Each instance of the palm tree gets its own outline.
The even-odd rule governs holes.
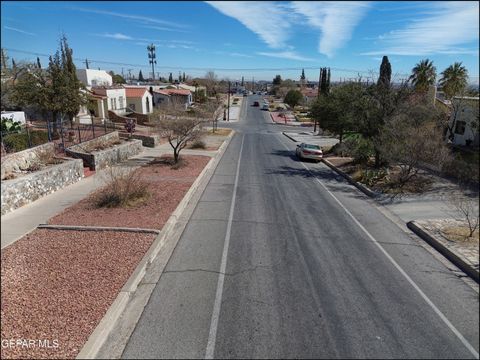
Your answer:
[[[419,62],[412,70],[412,74],[409,79],[412,83],[417,91],[424,92],[428,91],[428,86],[435,84],[436,74],[436,69],[434,65],[433,67],[433,62],[428,59],[424,59]]]
[[[461,62],[456,62],[447,68],[441,73],[442,77],[439,83],[442,87],[447,99],[450,99],[462,92],[466,88],[467,84],[468,76],[468,70],[463,66]]]

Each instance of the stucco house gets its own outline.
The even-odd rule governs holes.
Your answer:
[[[179,104],[185,107],[185,109],[192,105],[193,101],[192,100],[192,94],[190,90],[182,89],[163,89],[161,90],[153,91],[153,99],[156,107],[160,107],[159,108],[167,106],[171,104]]]
[[[112,76],[103,70],[87,69],[77,69],[76,72],[78,79],[88,88],[100,86],[112,86],[113,82],[112,80]]]
[[[127,102],[126,104],[127,110],[132,110],[138,113],[145,114],[152,113],[153,109],[153,99],[152,94],[148,91],[146,87],[130,86],[124,86],[126,95]]]
[[[463,145],[479,147],[479,97],[454,97],[452,101],[452,110],[450,116],[450,126],[453,127],[453,139],[451,139],[452,143],[456,145]]]

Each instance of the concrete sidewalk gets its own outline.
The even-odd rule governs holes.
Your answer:
[[[339,140],[335,138],[330,136],[316,135],[310,131],[300,131],[298,132],[283,132],[283,134],[291,140],[295,142],[302,143],[306,143],[320,146],[321,147],[329,147],[333,146],[339,142]]]
[[[1,249],[13,243],[20,238],[32,231],[40,224],[45,224],[52,217],[86,197],[92,192],[96,190],[105,184],[105,177],[101,174],[105,171],[99,171],[94,174],[62,189],[6,214],[1,216]],[[171,154],[172,150],[169,144],[165,143],[153,148],[144,147],[143,152],[115,166],[139,166],[147,163],[164,154]],[[197,150],[185,149],[180,153],[183,155],[196,155],[213,156],[218,151]],[[218,137],[223,141],[226,137]],[[206,143],[211,143],[208,139]]]

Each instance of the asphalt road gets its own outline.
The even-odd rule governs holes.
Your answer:
[[[269,123],[265,112],[246,105],[243,119],[234,126],[237,132],[201,198],[123,353],[125,358],[478,358],[479,340],[478,293],[448,269],[420,244],[418,239],[406,233],[386,217],[361,193],[322,164],[300,162],[294,156],[295,144],[281,134],[282,127]],[[249,105],[257,98],[248,97]]]

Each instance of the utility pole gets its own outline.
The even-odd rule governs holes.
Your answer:
[[[229,80],[228,85],[228,101],[227,99],[228,106],[227,121],[231,120],[230,119],[230,93],[231,87],[231,83]]]
[[[129,80],[131,80],[132,79],[131,74],[131,70],[133,69],[128,69]]]
[[[147,46],[149,62],[152,66],[152,73],[153,81],[155,81],[155,73],[154,66],[157,62],[156,61],[155,49],[155,45],[151,44],[152,45]]]
[[[86,69],[89,69],[89,64],[88,59],[85,59]]]

